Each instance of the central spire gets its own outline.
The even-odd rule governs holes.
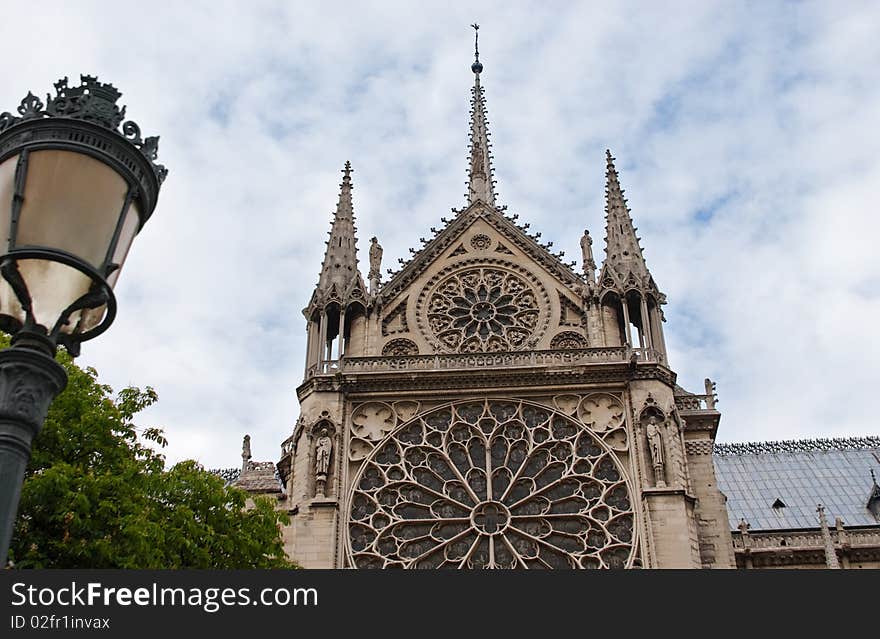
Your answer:
[[[485,97],[480,82],[480,75],[484,66],[479,62],[478,39],[479,24],[470,25],[475,29],[475,60],[471,67],[475,75],[474,86],[472,90],[471,109],[470,154],[468,176],[468,203],[472,204],[479,200],[491,205],[495,206],[495,198],[489,139],[486,117]]]

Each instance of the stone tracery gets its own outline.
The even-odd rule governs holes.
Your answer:
[[[432,410],[397,429],[369,455],[356,481],[350,507],[349,539],[352,561],[357,567],[458,568],[619,568],[632,564],[634,544],[634,518],[629,489],[611,452],[594,435],[570,418],[546,408],[519,401],[483,400],[462,402]]]
[[[445,348],[465,352],[494,352],[515,350],[524,347],[528,339],[537,331],[541,312],[535,287],[518,274],[502,269],[485,266],[468,269],[450,274],[434,288],[427,302],[427,321],[429,329]]]

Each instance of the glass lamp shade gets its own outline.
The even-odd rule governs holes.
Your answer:
[[[45,247],[63,251],[79,258],[97,270],[103,267],[128,191],[128,184],[122,176],[108,165],[85,154],[64,150],[47,149],[29,152],[27,162],[24,196],[17,224],[16,248]]]
[[[62,334],[84,334],[102,324],[108,313],[113,313],[112,289],[131,244],[141,224],[139,202],[132,197],[135,191],[127,180],[110,165],[84,153],[64,149],[42,148],[22,152],[6,159],[0,166],[0,227],[7,242],[2,251],[6,259],[13,258],[31,301],[32,321],[50,332],[71,305],[85,307],[74,309],[57,329]],[[0,321],[7,330],[25,325],[27,314],[14,287],[5,273],[0,285]],[[93,309],[82,304],[83,296],[103,289],[110,299]]]

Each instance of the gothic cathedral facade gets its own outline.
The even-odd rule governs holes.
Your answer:
[[[496,202],[480,61],[473,63],[467,202],[395,272],[382,281],[382,247],[372,238],[366,282],[358,269],[350,164],[346,165],[319,281],[304,312],[308,336],[304,379],[297,391],[302,410],[292,435],[284,442],[278,468],[292,520],[284,535],[289,556],[306,568],[669,568],[734,567],[734,551],[724,499],[716,481],[711,452],[720,417],[710,381],[704,394],[691,394],[678,387],[663,335],[665,297],[647,268],[611,153],[607,153],[605,255],[598,272],[588,231],[581,240],[582,265],[567,263]]]

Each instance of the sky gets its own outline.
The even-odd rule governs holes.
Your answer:
[[[670,363],[683,387],[702,394],[705,376],[716,381],[722,417],[718,441],[749,441],[879,434],[874,397],[880,387],[880,270],[877,205],[880,178],[880,4],[874,2],[535,2],[427,3],[399,2],[81,2],[17,3],[4,9],[0,40],[15,63],[4,68],[0,110],[14,111],[28,90],[44,96],[59,77],[91,74],[115,85],[144,135],[160,135],[159,160],[170,169],[153,216],[133,244],[116,290],[119,314],[108,332],[83,346],[79,365],[96,367],[102,381],[116,388],[152,385],[160,401],[140,415],[138,424],[165,428],[169,464],[193,457],[209,468],[239,466],[242,436],[251,434],[254,459],[275,461],[299,414],[295,389],[304,376],[305,307],[316,283],[344,161],[351,160],[362,271],[373,234],[384,246],[384,272],[464,200],[473,34],[470,24],[477,21],[499,202],[576,260],[583,228],[591,229],[599,262],[603,256],[605,148],[611,148],[652,275],[667,297],[665,333]]]

